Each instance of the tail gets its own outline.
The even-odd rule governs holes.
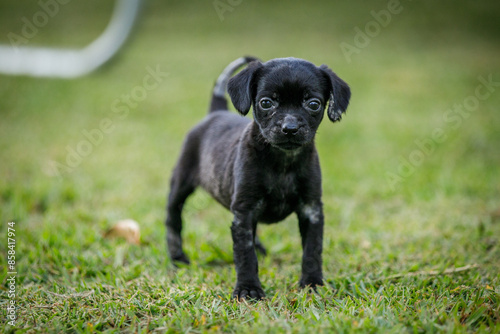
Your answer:
[[[213,89],[212,93],[212,97],[210,105],[209,113],[218,110],[227,110],[228,106],[226,97],[225,93],[227,88],[227,84],[229,80],[234,73],[238,69],[242,66],[258,59],[253,57],[248,56],[239,58],[230,63],[222,72],[218,78]]]

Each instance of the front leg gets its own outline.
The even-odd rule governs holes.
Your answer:
[[[302,262],[302,275],[299,283],[302,288],[309,286],[313,288],[319,285],[323,285],[322,262],[322,253],[323,237],[324,219],[321,201],[317,203],[301,205],[298,213],[299,227],[302,240],[303,253]]]
[[[240,300],[249,298],[256,299],[263,299],[265,295],[262,289],[260,281],[258,277],[258,264],[254,241],[257,221],[253,221],[251,213],[245,214],[235,213],[234,220],[231,227],[233,242],[234,261],[237,275],[237,282],[231,297]]]

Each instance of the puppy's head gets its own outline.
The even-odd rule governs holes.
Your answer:
[[[325,107],[328,103],[327,115],[333,123],[340,120],[347,108],[351,94],[349,86],[325,65],[318,67],[304,60],[292,58],[275,59],[264,63],[255,61],[229,81],[228,86],[228,91],[234,106],[241,114],[246,115],[253,105],[254,120],[259,125],[262,135],[271,145],[284,150],[293,150],[311,142],[322,119]]]

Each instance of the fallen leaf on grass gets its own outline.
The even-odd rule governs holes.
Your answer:
[[[425,271],[419,271],[392,275],[385,278],[390,280],[393,279],[397,279],[405,277],[420,276],[420,275],[427,276],[434,276],[444,274],[452,274],[466,271],[472,269],[478,268],[480,266],[477,264],[470,264],[472,265],[467,265],[462,267],[450,268],[446,269],[442,271],[435,270]]]
[[[139,224],[135,221],[131,219],[127,219],[119,221],[107,231],[105,232],[104,237],[107,238],[114,238],[119,237],[124,238],[128,242],[134,244],[140,244],[140,229]]]

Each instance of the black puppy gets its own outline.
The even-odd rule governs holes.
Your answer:
[[[314,142],[315,133],[323,117],[323,112],[328,101],[328,116],[332,122],[340,120],[348,105],[351,93],[349,86],[325,65],[318,67],[304,60],[292,58],[276,59],[263,63],[253,58],[248,57],[235,60],[222,73],[216,83],[208,116],[187,135],[180,157],[172,176],[166,218],[168,248],[171,260],[190,263],[182,248],[181,231],[182,227],[181,212],[186,199],[199,185],[235,215],[231,228],[237,280],[232,296],[239,299],[251,298],[260,299],[265,296],[258,275],[257,249],[266,252],[256,237],[257,222],[272,223],[281,221],[293,212],[297,213],[303,249],[301,287],[323,285],[322,269],[323,215],[321,196],[322,192],[320,164]],[[253,105],[253,121],[228,112],[225,95],[226,85],[234,107],[245,116]],[[248,63],[247,67],[231,79],[231,76],[238,68]]]

